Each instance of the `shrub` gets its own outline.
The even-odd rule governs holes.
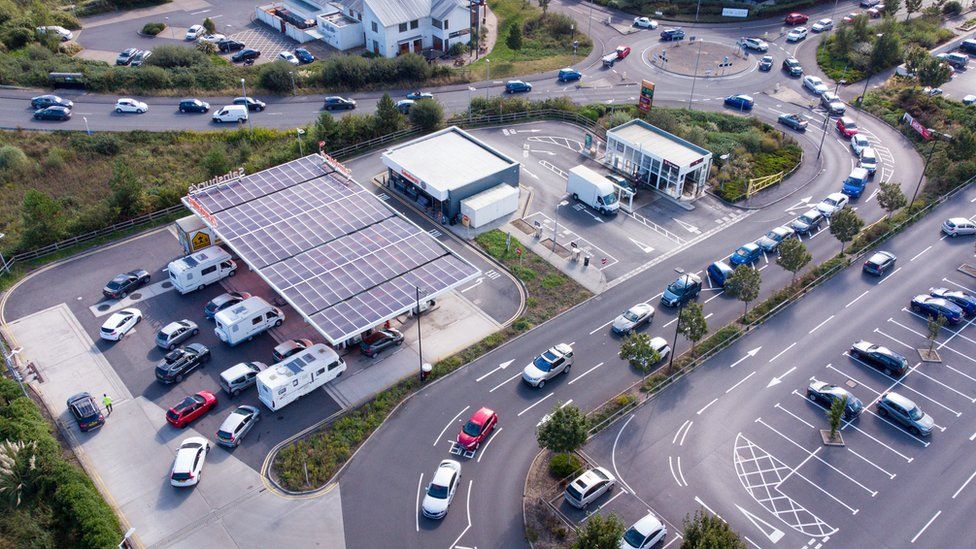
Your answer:
[[[0,173],[8,174],[15,173],[21,173],[29,168],[31,163],[25,153],[19,148],[13,145],[5,145],[0,148]]]
[[[131,87],[142,92],[149,92],[159,90],[167,89],[172,87],[169,72],[162,68],[157,66],[138,67],[140,69],[133,72]]]
[[[467,44],[460,42],[454,42],[449,49],[449,55],[455,57],[461,56],[468,53],[469,49]]]
[[[188,48],[174,45],[165,45],[157,47],[153,51],[153,55],[145,62],[150,65],[167,68],[178,67],[191,67],[209,64],[207,57],[202,53],[192,48]]]
[[[141,32],[146,35],[152,36],[156,36],[166,28],[165,23],[151,22],[144,25]]]
[[[443,120],[444,114],[440,103],[432,99],[428,99],[415,102],[409,111],[409,119],[412,124],[418,126],[426,132],[432,131],[440,126]]]
[[[292,65],[284,61],[276,61],[262,66],[259,72],[259,82],[260,86],[270,91],[279,93],[289,91],[293,91],[292,78]]]
[[[195,47],[197,51],[205,55],[212,55],[217,53],[217,46],[212,42],[198,42]]]
[[[0,34],[0,41],[6,46],[8,50],[14,50],[22,48],[27,44],[33,40],[34,36],[32,32],[25,28],[21,27],[14,27],[3,30]]]
[[[954,17],[960,15],[962,11],[962,5],[957,0],[951,0],[942,5],[942,14],[948,17]]]
[[[564,479],[574,474],[582,468],[582,462],[575,454],[567,453],[558,453],[551,456],[549,464],[549,471],[552,476],[559,479]]]
[[[76,16],[68,11],[53,11],[48,14],[48,24],[57,25],[72,30],[79,30],[81,26],[80,22]]]

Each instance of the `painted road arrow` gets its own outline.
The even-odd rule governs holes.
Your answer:
[[[810,202],[813,198],[813,196],[809,196],[802,199],[797,203],[787,208],[788,209],[784,210],[788,212],[796,209],[808,207]]]
[[[628,237],[630,241],[638,247],[645,253],[649,253],[655,250],[654,248],[632,238]]]
[[[503,370],[509,366],[515,360],[508,360],[508,361],[501,363],[499,366],[478,378],[477,377],[476,382],[478,382],[496,372],[496,371]]]
[[[796,365],[779,376],[773,377],[769,383],[767,384],[767,388],[772,387],[781,383],[781,379],[796,369]]]
[[[745,360],[749,358],[753,357],[761,350],[761,346],[747,352],[746,355],[741,358],[729,366],[730,368],[734,367]]]
[[[763,520],[736,504],[736,506],[752,523],[759,530],[774,544],[778,542],[785,534],[771,524]]]

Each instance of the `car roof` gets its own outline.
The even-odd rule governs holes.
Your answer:
[[[916,407],[916,404],[911,400],[897,393],[893,392],[889,392],[885,394],[883,398],[898,405],[906,410],[910,410]]]
[[[460,465],[458,462],[451,460],[445,460],[440,463],[437,469],[432,480],[432,483],[442,486],[447,486],[452,476],[460,469]]]
[[[572,484],[574,484],[584,488],[587,488],[600,481],[604,480],[603,476],[605,476],[609,479],[614,479],[613,475],[608,471],[600,466],[586,471],[574,480]]]
[[[656,530],[660,529],[663,525],[659,519],[652,513],[649,513],[636,522],[632,527],[645,536]]]
[[[872,254],[868,260],[869,262],[884,261],[890,259],[895,259],[895,256],[889,252],[883,251],[878,251]]]
[[[243,421],[248,414],[253,414],[253,407],[241,406],[231,412],[222,423],[219,430],[229,432],[233,432]],[[247,410],[240,411],[241,408],[245,408]]]
[[[486,407],[482,407],[471,416],[470,420],[477,423],[482,424],[495,414],[494,411]]]

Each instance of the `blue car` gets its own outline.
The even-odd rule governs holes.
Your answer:
[[[303,48],[299,48],[294,51],[294,54],[299,61],[303,64],[313,63],[316,59],[308,50]]]
[[[577,70],[573,68],[564,68],[559,71],[557,78],[559,82],[564,82],[577,81],[582,78],[582,74]]]
[[[924,314],[930,318],[934,318],[940,315],[946,318],[949,323],[956,324],[962,321],[963,317],[963,310],[957,305],[946,299],[935,297],[925,294],[921,294],[913,298],[911,302],[911,310],[917,313]]]
[[[956,305],[964,311],[964,313],[971,316],[976,314],[976,297],[963,291],[953,291],[946,288],[930,288],[930,295],[934,297],[941,298]]]
[[[729,107],[735,108],[741,110],[751,110],[754,105],[754,101],[751,96],[743,94],[739,94],[726,97],[724,100],[724,104]]]
[[[714,285],[718,287],[724,287],[726,279],[733,273],[733,269],[729,265],[722,261],[718,261],[711,264],[707,269],[707,275]]]
[[[757,244],[753,242],[744,245],[737,249],[730,257],[730,262],[733,266],[737,266],[746,264],[750,264],[758,260],[762,256],[763,252],[762,248]]]
[[[508,94],[523,92],[530,92],[532,89],[532,84],[519,80],[514,80],[506,82],[505,90]]]

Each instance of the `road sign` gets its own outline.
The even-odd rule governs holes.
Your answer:
[[[585,150],[589,150],[592,146],[592,135],[588,133],[586,133],[584,139],[584,148]]]
[[[905,112],[903,116],[902,121],[907,123],[925,140],[931,140],[931,135],[930,131],[913,117],[909,113]]]
[[[652,106],[655,87],[654,83],[647,80],[642,80],[641,89],[638,105],[639,110],[644,111],[649,111]]]
[[[731,17],[744,18],[748,17],[749,10],[747,9],[723,8],[722,15],[724,17]]]

